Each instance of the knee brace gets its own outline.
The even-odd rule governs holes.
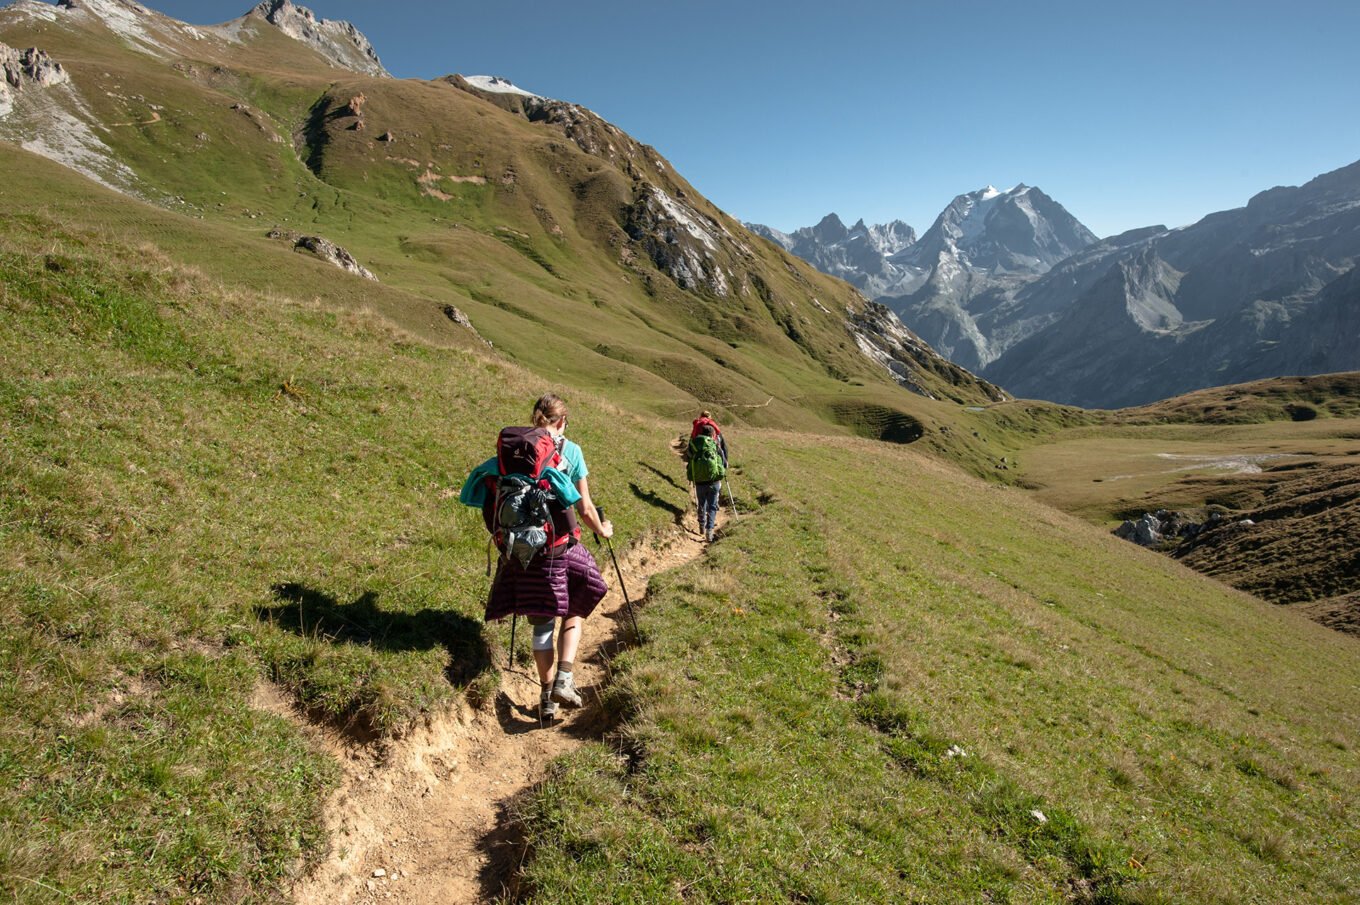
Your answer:
[[[532,636],[532,649],[536,651],[552,650],[556,620],[548,617],[545,622],[539,623],[531,622]]]

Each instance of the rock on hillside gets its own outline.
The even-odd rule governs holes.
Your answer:
[[[293,231],[274,228],[267,234],[269,238],[290,243],[294,249],[309,252],[329,264],[354,275],[376,282],[378,278],[358,261],[348,250],[323,237],[311,235],[304,235]]]
[[[15,94],[28,88],[44,88],[69,82],[69,76],[61,65],[51,59],[45,51],[35,48],[29,48],[21,51],[0,43],[0,70],[3,74],[3,79],[0,83],[0,118],[13,110]]]

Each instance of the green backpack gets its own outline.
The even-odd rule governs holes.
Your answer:
[[[698,483],[709,483],[722,480],[725,476],[726,469],[716,442],[712,437],[696,436],[690,442],[688,450],[691,481]]]

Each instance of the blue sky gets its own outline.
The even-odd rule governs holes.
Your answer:
[[[1275,185],[1295,185],[1360,158],[1360,2],[1186,0],[1131,3],[995,0],[864,2],[644,2],[613,0],[501,3],[317,0],[308,4],[319,17],[350,20],[371,39],[388,70],[398,77],[431,78],[449,73],[503,75],[529,91],[583,104],[660,151],[696,188],[733,216],[787,230],[814,223],[829,212],[874,223],[899,218],[923,232],[954,195],[985,186],[1038,185],[1101,236],[1151,224],[1184,225]],[[197,25],[226,21],[247,11],[249,0],[147,0],[152,7]]]

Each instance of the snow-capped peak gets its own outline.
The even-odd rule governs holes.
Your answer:
[[[474,76],[463,76],[464,80],[470,85],[481,90],[496,93],[516,94],[523,96],[536,98],[540,96],[520,88],[508,80],[497,76],[476,75]]]
[[[990,184],[989,184],[977,194],[981,200],[988,200],[1002,194],[1000,191]]]

